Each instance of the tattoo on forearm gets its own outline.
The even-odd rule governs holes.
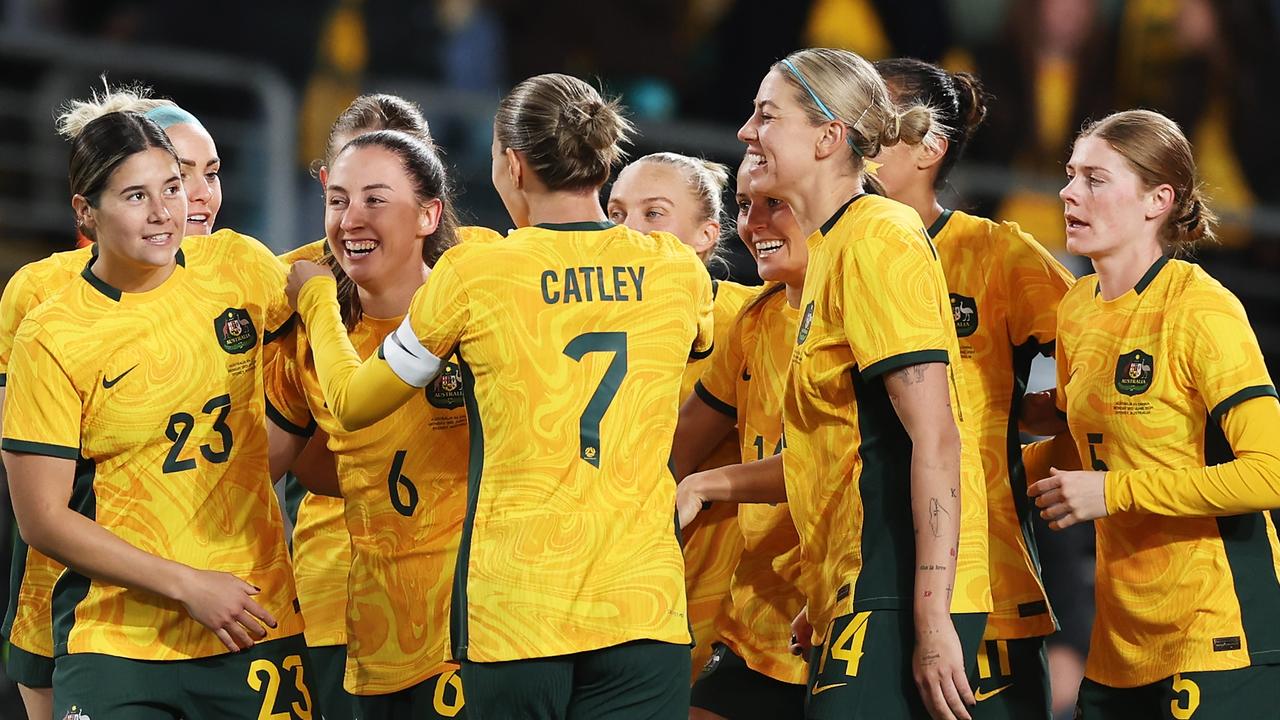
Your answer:
[[[892,376],[902,381],[906,385],[911,385],[918,384],[924,381],[925,377],[925,367],[922,365],[913,365],[894,372]]]
[[[937,538],[941,537],[942,532],[940,516],[945,515],[949,520],[950,514],[941,505],[936,497],[930,498],[929,511],[929,517],[930,527],[934,537]]]
[[[949,569],[947,565],[933,564],[922,564],[917,568],[922,571],[945,571]]]

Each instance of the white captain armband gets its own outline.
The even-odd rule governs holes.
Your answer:
[[[399,378],[413,387],[424,387],[434,379],[443,366],[443,361],[431,353],[420,343],[410,325],[407,315],[401,325],[384,339],[380,348],[379,355],[384,359]]]

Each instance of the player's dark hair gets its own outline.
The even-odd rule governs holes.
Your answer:
[[[130,112],[109,112],[87,123],[71,142],[68,176],[71,194],[84,196],[91,207],[97,207],[101,195],[115,170],[134,154],[153,148],[163,149],[178,163],[177,154],[166,134],[157,124],[141,115]],[[80,228],[89,238],[94,239],[90,228]]]
[[[561,74],[544,74],[527,79],[516,86],[499,104],[494,123],[496,137],[500,147],[524,153],[537,177],[551,191],[596,191],[608,180],[613,166],[626,156],[620,144],[627,140],[634,127],[621,114],[622,108],[617,100],[605,101],[596,89],[578,78]]]
[[[987,114],[987,102],[989,98],[976,76],[965,72],[951,73],[935,65],[913,58],[894,58],[874,62],[875,67],[884,79],[898,104],[924,105],[932,108],[942,127],[943,135],[948,142],[948,148],[939,166],[934,182],[935,189],[942,188],[949,174],[962,155],[968,142]]]
[[[394,130],[380,130],[357,136],[338,152],[337,156],[360,148],[377,147],[395,154],[412,183],[416,200],[424,204],[432,200],[440,200],[441,214],[435,230],[423,240],[422,261],[429,267],[434,266],[447,249],[456,244],[458,223],[454,207],[452,186],[444,165],[434,147],[409,134]],[[349,330],[359,323],[363,313],[356,284],[343,272],[327,243],[322,262],[331,268],[337,279],[339,300],[345,325]]]
[[[431,136],[429,126],[419,106],[415,103],[396,95],[384,93],[359,95],[334,121],[327,136],[325,164],[330,166],[342,147],[336,146],[337,139],[344,135],[382,130],[397,130],[413,136],[424,143],[434,148],[434,141]]]

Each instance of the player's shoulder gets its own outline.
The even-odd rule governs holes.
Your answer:
[[[325,253],[327,246],[327,241],[324,237],[320,239],[306,244],[277,256],[280,262],[289,265],[297,261],[307,261],[319,263]]]
[[[749,286],[726,280],[714,280],[713,285],[713,290],[716,309],[727,314],[731,318],[737,315],[744,306],[761,292],[762,288],[758,286]]]
[[[859,253],[900,253],[904,245],[923,248],[929,245],[930,241],[922,220],[914,209],[902,203],[879,195],[863,194],[852,199],[848,205],[821,228],[825,243],[831,243],[836,249],[853,248]]]
[[[1209,311],[1229,309],[1244,314],[1243,307],[1238,298],[1218,280],[1211,275],[1200,265],[1177,259],[1169,259],[1159,273],[1168,273],[1165,290],[1167,306],[1181,313],[1197,313]]]
[[[208,235],[190,236],[183,239],[181,251],[183,264],[189,267],[232,264],[241,267],[253,263],[263,263],[275,268],[283,267],[283,263],[259,240],[251,236],[225,227]]]
[[[480,226],[459,226],[456,233],[458,244],[489,243],[500,241],[503,239],[503,235],[492,229]]]
[[[16,293],[28,293],[47,296],[51,292],[62,287],[84,271],[95,256],[96,246],[87,246],[73,250],[54,253],[46,257],[24,265],[15,272],[6,285],[5,294]]]

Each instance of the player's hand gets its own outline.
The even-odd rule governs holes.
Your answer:
[[[688,476],[677,485],[677,511],[681,530],[687,528],[704,508],[708,502],[701,488],[700,477],[704,473],[695,473]]]
[[[966,707],[976,704],[966,676],[961,645],[949,615],[940,618],[936,624],[921,625],[917,620],[915,648],[912,661],[913,675],[925,706],[931,717],[937,720],[972,720]]]
[[[808,653],[813,647],[812,640],[813,629],[808,618],[807,604],[793,620],[791,624],[792,633],[790,647],[790,652],[796,656],[802,656]]]
[[[296,311],[298,304],[298,296],[303,286],[306,282],[315,277],[326,276],[332,277],[331,271],[326,267],[310,261],[301,260],[293,262],[288,275],[286,285],[286,294],[291,307]]]
[[[1043,391],[1025,394],[1021,402],[1019,413],[1019,422],[1021,430],[1034,435],[1047,437],[1060,434],[1069,430],[1067,424],[1058,413],[1056,403],[1056,389],[1051,389]]]
[[[179,598],[192,618],[213,632],[230,651],[234,652],[252,647],[255,642],[264,639],[267,633],[264,624],[272,628],[277,626],[276,620],[252,598],[261,591],[233,575],[217,571],[194,570],[184,580]]]
[[[1041,517],[1049,522],[1049,528],[1060,530],[1076,524],[1108,516],[1105,494],[1105,472],[1091,471],[1061,471],[1051,467],[1049,476],[1030,485],[1027,494],[1034,498],[1037,506],[1041,509]]]

